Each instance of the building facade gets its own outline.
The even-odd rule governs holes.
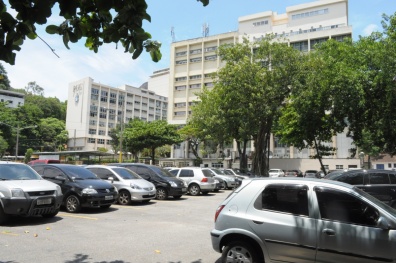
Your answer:
[[[112,149],[109,131],[120,124],[129,122],[130,119],[138,118],[145,121],[166,120],[167,116],[168,102],[167,97],[161,96],[147,89],[147,82],[138,88],[126,85],[117,88],[95,82],[92,78],[87,77],[69,84],[66,123],[66,128],[69,134],[68,150],[77,151],[81,150],[86,151],[98,150],[100,148],[105,148],[111,151]]]
[[[5,103],[7,107],[14,108],[16,108],[24,105],[24,101],[25,95],[21,93],[5,90],[0,89],[0,101],[1,103]]]
[[[332,39],[341,41],[345,38],[352,38],[352,27],[348,25],[348,0],[318,0],[286,8],[286,13],[280,14],[270,11],[245,16],[238,18],[238,31],[176,42],[171,45],[171,56],[169,75],[169,99],[168,122],[172,124],[184,125],[191,112],[191,107],[197,99],[196,93],[201,91],[203,87],[210,87],[214,85],[210,75],[222,67],[222,63],[215,53],[219,45],[241,42],[245,37],[252,42],[258,41],[270,34],[286,42],[290,46],[302,52],[308,52],[314,49],[316,44]],[[304,162],[299,162],[300,169],[313,169],[310,158],[313,153],[312,149],[299,150],[280,143],[277,138],[273,137],[270,147],[271,151],[271,166],[276,165],[278,160],[282,163],[288,162],[293,159],[306,160],[307,167],[304,167]],[[354,148],[351,139],[346,137],[346,133],[335,135],[331,144],[338,149],[334,156],[329,157],[328,168],[333,170],[337,167],[356,167],[359,163],[359,159],[351,158],[350,149]],[[234,144],[222,149],[222,158],[219,162],[219,153],[207,156],[208,166],[232,166],[239,157]],[[173,146],[172,153],[173,164],[168,159],[165,164],[177,166],[188,163],[186,159],[193,158],[186,145],[182,144]],[[254,145],[250,143],[248,155],[254,151]]]

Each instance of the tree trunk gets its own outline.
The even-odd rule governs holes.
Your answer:
[[[151,147],[151,155],[152,165],[155,165],[155,149],[157,149],[153,147],[152,149]]]
[[[243,140],[243,145],[241,149],[241,142],[239,141],[237,141],[237,148],[240,158],[240,169],[242,173],[244,173],[248,172],[248,164],[246,152],[247,140],[245,140],[244,142]]]
[[[324,173],[325,174],[327,174],[327,172],[324,166],[322,158],[322,155],[319,149],[318,148],[318,144],[316,139],[314,139],[315,149],[316,149],[317,157],[319,161],[321,169]]]
[[[253,159],[253,171],[255,175],[268,177],[269,163],[269,151],[268,151],[270,139],[270,134],[271,136],[270,129],[271,125],[266,124],[268,125],[261,125],[258,135],[254,142],[255,144],[255,151]]]

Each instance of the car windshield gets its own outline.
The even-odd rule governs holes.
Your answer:
[[[225,174],[222,170],[216,169],[211,169],[214,173],[222,175],[226,175]]]
[[[395,217],[396,217],[396,210],[389,206],[384,203],[371,195],[362,190],[357,187],[353,187],[353,189],[361,195],[363,196],[380,207],[391,215]]]
[[[223,174],[230,175],[234,175],[231,171],[227,170],[222,171],[225,173]]]
[[[83,168],[84,167],[69,165],[71,166],[65,166],[61,168],[66,172],[66,173],[69,177],[73,177],[76,179],[86,180],[87,179],[99,179],[95,174],[87,169]]]
[[[120,177],[127,180],[130,179],[143,179],[138,174],[128,169],[124,168],[119,168],[113,168],[113,171],[117,173]]]
[[[40,180],[42,179],[33,169],[26,165],[16,164],[1,164],[0,167],[0,180]]]
[[[162,177],[176,177],[173,174],[169,173],[170,172],[166,170],[159,167],[153,166],[152,168],[155,173]]]

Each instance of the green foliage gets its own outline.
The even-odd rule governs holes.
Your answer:
[[[49,118],[51,117],[56,118],[63,121],[66,121],[66,106],[67,106],[66,102],[59,102],[61,101],[57,98],[49,97],[48,98],[38,95],[27,94],[25,98],[25,105],[34,105],[38,107],[41,111],[41,117],[44,118]]]
[[[3,65],[0,62],[0,89],[6,90],[10,90],[11,89],[10,82],[8,78],[7,73]]]
[[[0,40],[0,59],[12,65],[15,63],[16,51],[20,51],[26,37],[33,39],[37,39],[36,25],[43,25],[48,23],[47,19],[53,16],[52,11],[55,6],[60,9],[59,16],[65,19],[63,22],[57,25],[48,25],[45,31],[49,34],[56,34],[61,35],[65,46],[69,49],[69,43],[75,43],[84,38],[86,47],[96,53],[103,44],[112,43],[116,44],[121,43],[125,51],[131,53],[134,60],[145,50],[150,53],[152,60],[156,62],[161,59],[161,55],[160,51],[161,43],[151,40],[151,35],[143,29],[142,25],[144,20],[151,22],[151,17],[146,11],[147,5],[145,0],[117,0],[81,1],[59,0],[42,0],[38,1],[30,0],[23,1],[17,0],[9,0],[9,8],[14,9],[9,13],[7,7],[3,1],[0,2]],[[199,0],[204,6],[208,4],[210,0]]]
[[[33,82],[29,82],[25,89],[26,94],[36,95],[40,96],[44,96],[44,89],[40,86],[34,81]]]
[[[3,156],[5,153],[8,147],[8,143],[7,142],[3,137],[3,136],[0,135],[0,157],[4,157]]]
[[[24,163],[29,163],[27,162],[31,161],[31,156],[32,156],[34,151],[32,150],[34,149],[31,148],[27,149],[27,150],[25,154]]]

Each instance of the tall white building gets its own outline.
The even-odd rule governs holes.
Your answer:
[[[7,107],[14,108],[25,105],[24,104],[24,99],[25,95],[22,93],[15,92],[7,90],[4,90],[0,89],[0,102],[5,103]]]
[[[202,90],[203,86],[210,87],[214,85],[210,75],[222,67],[222,63],[216,55],[216,51],[219,46],[226,43],[234,43],[241,42],[243,38],[247,38],[251,41],[257,41],[268,34],[272,34],[285,40],[290,46],[303,52],[307,52],[314,49],[314,45],[332,38],[340,41],[347,37],[352,38],[352,27],[348,25],[348,0],[319,0],[286,8],[286,13],[280,14],[270,11],[244,16],[238,19],[238,31],[176,42],[171,45],[171,56],[169,75],[169,100],[168,123],[184,125],[191,112],[191,106],[197,98],[196,93]],[[273,138],[271,148],[273,158],[308,158],[313,153],[309,148],[302,151],[280,144],[277,139]],[[346,159],[350,155],[348,151],[352,146],[352,141],[343,134],[334,136],[333,144],[338,150],[333,159]],[[172,153],[172,159],[182,159],[191,157],[185,144],[174,146]],[[224,152],[229,159],[234,159],[238,157],[234,145],[230,145]],[[254,146],[250,145],[249,151],[254,151]],[[335,169],[336,163],[333,167],[328,168]]]
[[[117,124],[126,123],[131,119],[138,118],[145,121],[166,120],[167,114],[168,102],[167,97],[158,95],[152,91],[147,89],[147,82],[138,88],[126,85],[117,88],[95,82],[92,78],[87,77],[69,84],[66,123],[66,128],[69,133],[68,150],[78,150],[91,151],[100,148],[105,148],[112,150],[109,133],[111,129],[116,127]]]

